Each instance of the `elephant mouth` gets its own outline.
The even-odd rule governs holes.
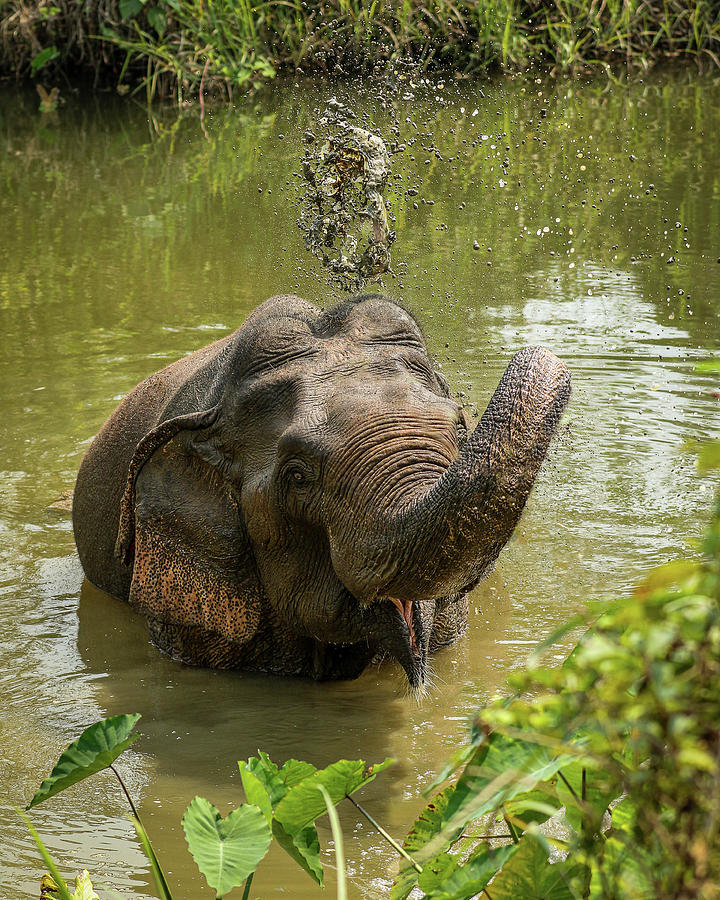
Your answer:
[[[413,620],[414,605],[412,600],[400,601],[399,599],[390,597],[390,600],[400,613],[408,629],[411,649],[413,653],[418,653],[417,642]]]
[[[429,637],[421,617],[419,604],[410,600],[403,601],[393,597],[387,598],[394,608],[393,617],[398,626],[395,632],[395,638],[388,649],[392,656],[403,666],[412,692],[418,698],[424,693],[427,669]]]

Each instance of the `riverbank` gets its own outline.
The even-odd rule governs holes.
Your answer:
[[[365,3],[361,0],[258,0],[147,0],[0,0],[0,78],[36,79],[47,87],[90,78],[96,86],[115,87],[120,93],[141,90],[150,98],[174,98],[180,103],[208,93],[231,99],[285,70],[340,75],[367,72],[391,59],[405,59],[422,68],[463,76],[475,75],[490,69],[514,72],[537,65],[557,73],[605,67],[608,71],[622,67],[644,69],[661,60],[693,60],[701,69],[720,68],[720,5],[708,0],[467,0],[455,3],[444,0]]]

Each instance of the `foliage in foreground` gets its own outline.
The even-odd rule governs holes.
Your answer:
[[[498,700],[476,716],[473,741],[442,774],[443,779],[464,763],[458,782],[435,796],[404,844],[424,869],[420,877],[409,867],[401,874],[391,896],[395,900],[406,897],[416,880],[430,897],[436,884],[458,883],[459,863],[469,853],[483,873],[472,886],[495,900],[513,897],[595,898],[708,898],[720,896],[720,692],[720,579],[718,575],[720,504],[706,548],[713,558],[702,564],[682,560],[656,572],[632,600],[619,602],[604,611],[559,670],[536,666],[510,678],[518,694],[511,700]],[[488,883],[489,842],[472,837],[477,817],[483,817],[483,831],[500,834],[508,856],[500,874]],[[449,891],[456,900],[474,894]],[[552,865],[548,860],[553,850],[560,851]],[[537,831],[551,819],[556,826]]]
[[[186,810],[182,822],[188,849],[200,870],[219,899],[236,887],[244,885],[243,900],[247,900],[254,873],[266,855],[273,839],[321,886],[323,881],[319,842],[315,821],[326,813],[330,815],[339,874],[338,896],[342,898],[344,886],[344,864],[342,860],[342,841],[334,809],[335,805],[374,779],[392,760],[367,768],[362,760],[341,760],[320,770],[309,763],[291,759],[279,767],[263,752],[259,756],[238,764],[248,802],[234,809],[225,817],[205,798],[195,797]],[[148,859],[160,900],[172,900],[172,892],[144,826],[114,762],[140,736],[131,733],[141,716],[134,714],[114,716],[93,724],[64,751],[49,777],[44,780],[28,805],[28,810],[105,768],[110,768],[117,777],[132,809],[131,819],[142,847]],[[84,871],[76,880],[76,891],[71,894],[66,882],[28,817],[21,813],[49,870],[41,885],[42,900],[97,900],[88,872]]]
[[[206,90],[222,88],[228,95],[273,77],[277,70],[301,70],[341,74],[367,70],[389,59],[408,58],[421,67],[432,67],[468,74],[496,66],[511,72],[539,62],[562,72],[580,67],[625,63],[645,67],[659,58],[674,59],[691,56],[711,67],[720,66],[720,8],[714,0],[519,0],[434,0],[430,3],[351,0],[258,0],[102,0],[96,3],[81,3],[76,0],[0,0],[0,74],[36,75],[49,66],[66,71],[81,69],[103,82],[125,87],[143,86],[149,95],[177,96],[178,101]]]
[[[634,900],[672,897],[676,900],[716,900],[720,895],[720,493],[700,559],[676,560],[652,572],[631,597],[605,605],[559,669],[534,663],[509,678],[515,694],[495,701],[476,715],[469,741],[446,766],[429,790],[435,790],[459,772],[458,778],[433,796],[400,848],[374,820],[369,820],[404,857],[391,891],[389,900],[405,900],[414,889],[428,900],[469,900],[481,893],[488,900]],[[342,760],[322,770],[293,759],[279,767],[263,753],[239,765],[247,802],[223,819],[209,802],[197,797],[185,813],[183,825],[191,854],[219,897],[244,881],[247,900],[252,876],[274,838],[317,883],[323,883],[315,822],[326,811],[330,812],[339,869],[338,899],[345,897],[342,843],[333,807],[388,765],[389,760],[367,771],[363,762]],[[137,716],[118,716],[92,726],[64,753],[31,802],[29,808],[108,765],[130,744]],[[29,821],[25,819],[58,888],[45,896],[68,900],[94,900],[88,873],[82,874],[72,895]],[[150,861],[161,900],[172,898],[155,853],[133,807],[135,828]],[[576,616],[539,648],[538,653],[591,618],[592,611]],[[720,468],[720,443],[705,445],[699,463],[708,468]]]
[[[405,867],[394,884],[390,900],[403,900],[416,883],[433,900],[466,900],[482,890],[487,900],[605,898],[609,900],[670,897],[682,900],[720,898],[720,531],[720,494],[700,560],[676,560],[652,572],[632,597],[607,605],[559,669],[536,664],[510,677],[515,696],[499,699],[476,715],[471,741],[438,777],[435,788],[461,767],[460,779],[434,796],[406,839],[405,848],[422,868]],[[707,467],[720,467],[720,443],[705,446],[699,462]],[[589,613],[571,620],[548,644],[584,622]]]

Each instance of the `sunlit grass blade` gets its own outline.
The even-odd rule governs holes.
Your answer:
[[[337,868],[337,900],[347,900],[347,890],[343,838],[338,815],[334,804],[330,795],[326,789],[322,784],[318,784],[316,788],[320,791],[326,806],[332,832]]]
[[[157,889],[160,895],[160,900],[173,900],[172,894],[161,866],[147,834],[139,820],[133,817],[129,817],[134,827],[143,849],[147,858],[150,863],[153,876]]]
[[[23,812],[18,809],[15,809],[19,816],[24,820],[29,832],[39,851],[48,870],[56,884],[61,900],[73,900],[67,885],[54,861],[50,855],[28,816]]]

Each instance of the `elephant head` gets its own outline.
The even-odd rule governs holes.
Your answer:
[[[414,690],[423,688],[430,649],[453,640],[464,627],[465,595],[492,566],[517,523],[571,390],[567,368],[550,352],[540,348],[523,349],[513,358],[477,427],[471,434],[462,409],[450,395],[444,378],[433,369],[418,323],[405,309],[379,296],[366,294],[324,312],[295,296],[276,297],[259,306],[236,333],[158,373],[133,391],[90,447],[87,472],[103,472],[102,450],[121,429],[144,432],[133,448],[123,489],[107,492],[120,500],[116,552],[130,574],[129,600],[149,618],[153,638],[163,649],[190,662],[327,678],[355,677],[378,654],[400,661]],[[76,491],[75,528],[82,559],[88,528],[90,481],[81,468]],[[95,477],[95,506],[102,505],[100,479]]]

